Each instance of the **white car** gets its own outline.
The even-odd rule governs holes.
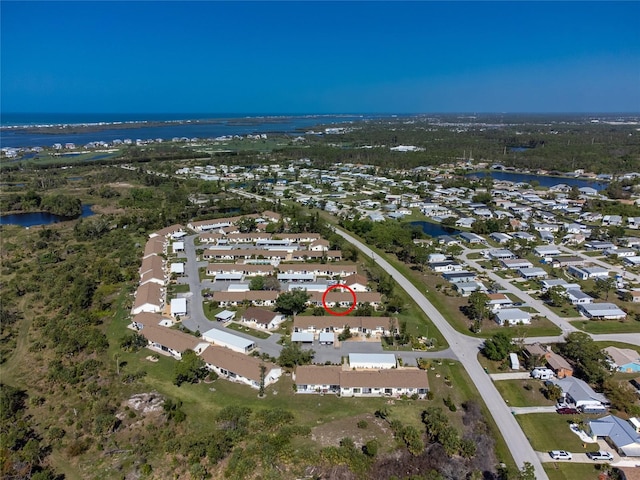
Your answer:
[[[561,450],[555,450],[549,452],[551,457],[555,460],[572,460],[572,453]]]
[[[604,451],[599,451],[595,452],[589,452],[585,455],[589,458],[595,461],[611,461],[613,460],[613,456],[610,452]]]

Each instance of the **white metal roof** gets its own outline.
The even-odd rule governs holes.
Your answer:
[[[351,365],[361,363],[391,364],[395,366],[396,362],[396,358],[394,354],[382,353],[349,353],[349,364]]]
[[[231,347],[234,347],[245,350],[253,346],[255,342],[230,333],[224,330],[214,328],[202,334],[204,339],[223,346],[227,345]]]

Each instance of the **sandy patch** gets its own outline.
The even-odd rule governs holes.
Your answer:
[[[363,414],[348,418],[336,420],[313,428],[311,435],[312,440],[318,443],[321,447],[332,446],[338,446],[342,438],[350,437],[357,446],[362,446],[368,441],[375,438],[380,440],[387,439],[392,437],[392,433],[386,421],[376,417],[372,414]],[[367,421],[367,428],[357,428],[358,421]]]

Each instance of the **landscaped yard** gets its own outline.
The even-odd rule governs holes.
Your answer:
[[[538,451],[563,450],[575,453],[583,453],[597,449],[597,444],[584,444],[579,437],[570,431],[569,424],[578,420],[585,419],[588,417],[581,415],[562,415],[555,413],[538,413],[532,414],[515,415],[515,417],[529,440],[533,448]]]
[[[587,464],[554,462],[542,464],[550,480],[598,480],[598,476],[601,471],[602,466],[599,464]]]
[[[578,317],[580,316],[579,312],[573,306],[568,303],[561,307],[553,306],[547,303],[544,303],[548,308],[559,316],[567,318]]]
[[[207,300],[203,301],[203,311],[208,320],[213,321],[218,321],[215,317],[215,315],[223,311],[224,309],[225,308],[217,307],[213,307],[212,302],[206,301]]]
[[[554,401],[548,400],[540,391],[544,384],[539,380],[532,379],[530,380],[500,380],[494,382],[497,389],[508,404],[515,407],[538,406],[554,405]],[[529,389],[525,388],[527,385]]]
[[[628,318],[624,321],[612,320],[580,320],[569,322],[577,328],[592,334],[619,333],[636,333],[640,332],[640,321]]]
[[[190,288],[188,284],[173,284],[168,287],[169,290],[177,294],[180,293],[186,293],[190,291]]]
[[[247,326],[232,322],[227,325],[226,324],[226,328],[247,334],[255,337],[261,339],[265,339],[270,337],[270,334],[266,332],[257,330],[258,329],[251,328]]]

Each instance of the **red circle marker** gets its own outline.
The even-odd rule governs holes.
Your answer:
[[[339,316],[344,316],[349,314],[355,309],[357,301],[356,294],[353,289],[346,285],[342,284],[336,284],[328,287],[324,293],[322,297],[322,301],[323,307],[330,315]],[[347,310],[343,312],[336,312],[330,309],[326,304],[326,297],[328,292],[337,288],[343,288],[349,291],[353,298],[353,303],[351,307]]]

